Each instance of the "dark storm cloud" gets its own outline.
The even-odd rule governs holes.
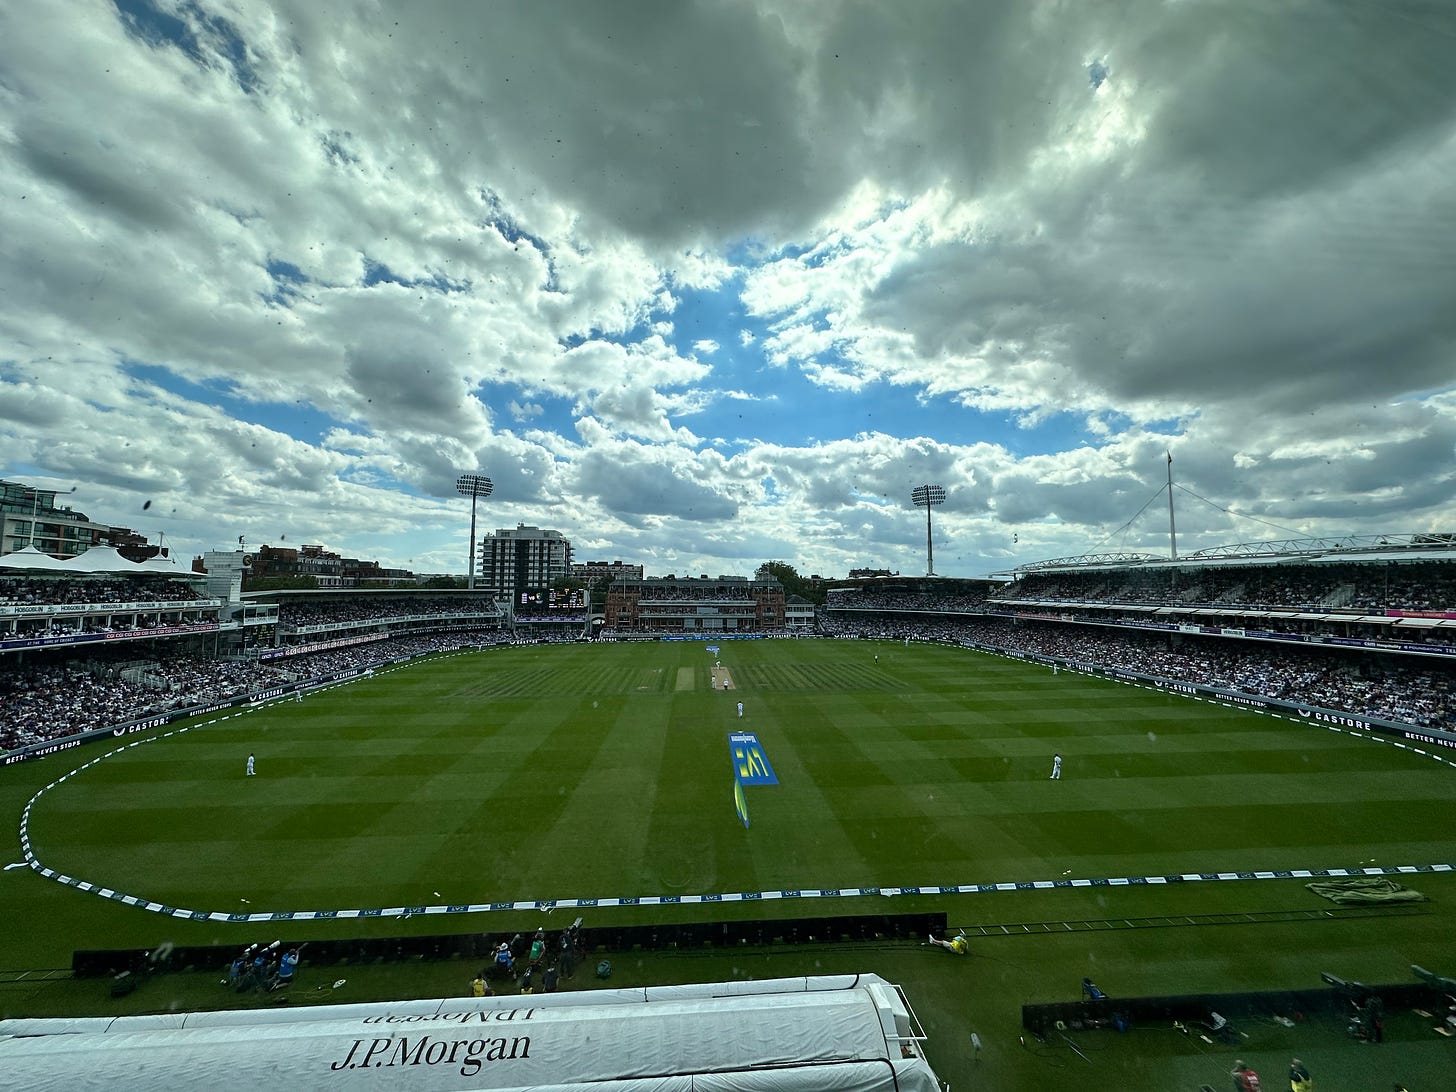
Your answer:
[[[1137,407],[1153,416],[1219,410],[1277,416],[1334,400],[1385,400],[1442,389],[1456,370],[1456,259],[1442,241],[1456,235],[1456,197],[1446,180],[1456,168],[1456,150],[1447,136],[1456,120],[1456,68],[1445,63],[1456,28],[1456,12],[1333,5],[1163,4],[1070,7],[1051,20],[1001,7],[970,14],[935,5],[902,9],[843,4],[825,15],[825,48],[845,56],[885,40],[883,63],[855,65],[839,79],[816,67],[822,95],[861,104],[913,103],[915,146],[888,157],[870,143],[886,136],[844,137],[876,176],[912,185],[946,177],[955,193],[987,202],[972,232],[902,253],[860,300],[867,331],[912,335],[920,360],[896,378],[965,392],[992,404],[1047,408]],[[914,55],[920,66],[897,85],[898,59]],[[1087,86],[1087,55],[1101,57],[1097,88]],[[878,368],[877,353],[854,354],[862,372]],[[963,45],[962,74],[951,72],[947,53]]]
[[[370,109],[379,115],[349,126],[361,138],[395,116],[416,119],[410,130],[414,147],[436,156],[445,175],[465,179],[498,157],[499,187],[515,200],[537,185],[571,200],[603,223],[644,239],[735,236],[762,228],[766,220],[800,222],[813,208],[814,146],[801,131],[794,108],[801,55],[787,42],[781,21],[743,4],[681,3],[586,4],[549,0],[531,4],[440,4],[414,10],[385,35],[355,41],[357,62],[371,68]],[[324,80],[340,12],[309,7],[296,8],[293,29],[301,61]],[[371,66],[370,56],[382,58],[402,49],[420,58],[418,64]]]
[[[1134,169],[1167,178],[1183,172],[1226,204],[1308,191],[1397,154],[1403,147],[1441,140],[1456,106],[1456,76],[1450,62],[1456,10],[1443,5],[1370,5],[1312,2],[1272,5],[1253,2],[1171,4],[1157,0],[1112,5],[932,2],[897,6],[861,0],[798,12],[799,5],[784,5],[788,20],[797,15],[820,36],[813,49],[808,102],[827,104],[823,114],[843,127],[834,134],[845,155],[864,157],[858,170],[923,185],[951,173],[961,191],[991,190],[1007,170],[1034,186],[1027,157],[1056,142],[1103,85],[1127,84],[1147,128],[1132,157]],[[898,127],[867,125],[896,111],[906,123]],[[881,157],[865,156],[875,142]]]
[[[906,7],[863,1],[823,6],[697,3],[586,4],[552,0],[531,5],[436,4],[377,34],[365,8],[349,41],[355,65],[372,73],[368,92],[355,94],[367,111],[336,122],[364,142],[373,134],[409,132],[408,154],[428,156],[442,177],[462,183],[484,173],[508,202],[539,190],[571,203],[594,220],[653,244],[785,238],[812,225],[867,175],[912,191],[952,177],[970,191],[1024,167],[1027,156],[1060,124],[1056,104],[1070,85],[1088,94],[1081,9],[1069,9],[1048,26],[1026,5],[931,0]],[[295,57],[321,89],[333,81],[340,11],[295,6],[289,22]],[[400,53],[430,60],[398,64]]]
[[[463,426],[469,414],[465,405],[468,393],[459,377],[421,345],[386,341],[349,347],[345,353],[345,375],[356,413],[384,427],[403,427],[449,433]]]
[[[991,185],[1008,170],[1021,168],[1028,152],[1043,140],[1056,117],[1051,105],[1071,80],[1086,86],[1078,27],[1084,20],[1081,4],[1059,11],[1054,22],[1040,26],[1033,4],[968,4],[948,0],[902,5],[857,0],[843,4],[784,7],[814,26],[821,37],[812,48],[804,106],[804,125],[822,127],[822,143],[837,156],[830,180],[871,176],[914,192],[952,177],[958,189],[973,191]]]
[[[1407,213],[1392,218],[1399,229],[1382,234],[1381,223],[1392,210],[1332,200],[1304,212],[1187,207],[1179,236],[1167,236],[1157,223],[1167,199],[1130,193],[1107,199],[1102,222],[1079,223],[1075,233],[1059,238],[1009,232],[985,243],[943,244],[910,256],[867,297],[866,317],[877,325],[907,327],[923,355],[971,355],[987,362],[986,370],[967,375],[977,385],[1007,390],[1027,404],[1057,405],[1016,381],[1020,361],[1051,360],[1092,400],[1115,406],[1169,401],[1195,407],[1257,395],[1266,412],[1285,412],[1328,401],[1386,399],[1440,388],[1450,381],[1456,344],[1456,264],[1434,240],[1456,232],[1456,204],[1449,193],[1406,189]]]
[[[1296,196],[1391,157],[1412,142],[1426,144],[1446,138],[1456,101],[1456,71],[1451,64],[1456,10],[1444,4],[1354,4],[1307,2],[1278,5],[1252,3],[1175,5],[1167,19],[1127,22],[1118,69],[1132,68],[1155,101],[1155,119],[1138,157],[1155,169],[1191,172],[1225,200],[1240,202],[1280,195]]]
[[[919,351],[926,356],[982,351],[990,341],[1036,339],[1046,328],[1045,317],[1066,295],[1063,280],[1082,280],[1068,267],[1073,260],[1031,240],[1008,240],[983,243],[945,243],[921,249],[878,283],[866,296],[866,317],[880,326],[910,318]]]
[[[148,173],[130,157],[126,148],[107,142],[103,131],[97,131],[89,141],[80,142],[70,139],[70,134],[41,126],[17,134],[18,157],[37,177],[61,185],[86,204],[122,215],[136,228],[148,231],[173,230],[181,226],[185,218],[175,204],[175,195],[166,189],[167,180]]]

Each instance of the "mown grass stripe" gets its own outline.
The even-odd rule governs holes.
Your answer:
[[[532,890],[642,890],[662,894],[572,903],[628,906],[867,894],[876,878],[987,874],[1008,877],[990,891],[1084,885],[1038,878],[1074,867],[1089,886],[1137,886],[1163,874],[1195,874],[1237,860],[1250,878],[1292,857],[1434,859],[1446,850],[1431,810],[1447,798],[1447,784],[1402,755],[1446,761],[1413,748],[1366,748],[1370,735],[1324,724],[1335,735],[1304,733],[1256,714],[1063,673],[1053,685],[1043,670],[950,648],[919,648],[899,661],[839,642],[769,642],[732,651],[724,666],[766,685],[721,693],[670,690],[683,658],[664,648],[527,650],[469,656],[311,693],[308,700],[214,718],[208,733],[171,731],[122,744],[54,780],[22,812],[23,851],[114,890],[147,890],[161,907],[216,906],[246,895],[254,906],[357,906],[372,894],[407,911],[435,904],[416,896],[439,888],[443,907],[514,907]],[[751,831],[734,825],[722,739],[742,698],[785,783],[750,795]],[[1048,785],[1045,766],[1053,748],[1067,757],[1067,780]],[[242,783],[241,760],[258,745],[265,776]],[[987,884],[942,884],[937,893],[986,891]],[[477,889],[444,884],[462,873],[483,878]],[[380,915],[377,909],[273,912]],[[691,836],[673,871],[672,839]],[[340,869],[281,867],[301,859]],[[1228,799],[1236,777],[1244,804]],[[890,691],[874,669],[903,687]]]

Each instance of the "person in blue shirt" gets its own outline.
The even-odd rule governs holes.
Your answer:
[[[276,986],[285,986],[291,983],[300,957],[298,949],[290,949],[281,956],[276,978]]]
[[[239,992],[264,988],[267,982],[266,969],[267,957],[266,950],[257,950],[257,946],[253,945],[243,952],[234,962],[230,971],[230,984]]]

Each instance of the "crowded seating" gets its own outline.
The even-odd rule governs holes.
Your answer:
[[[65,578],[0,577],[0,606],[20,606],[134,603],[191,600],[201,598],[191,585],[183,581],[161,578],[130,577],[123,579],[96,579],[78,576]]]
[[[1456,611],[1456,579],[1449,564],[1416,561],[1378,565],[1346,563],[1288,563],[1241,567],[1176,568],[1165,566],[1143,569],[1033,572],[999,589],[989,597],[993,603],[1118,604],[1148,607],[1213,605],[1248,610],[1316,610],[1360,612],[1385,611]]]
[[[122,650],[38,666],[0,663],[0,749],[13,749],[193,707],[216,704],[267,689],[353,669],[367,669],[418,656],[499,641],[499,631],[485,630],[415,635],[302,655],[275,662],[217,660],[188,656],[148,662],[143,669],[125,670],[137,653]]]
[[[1165,635],[1087,626],[979,617],[922,619],[907,615],[845,615],[827,612],[820,621],[823,631],[832,636],[855,636],[977,644],[1105,668],[1113,668],[1428,728],[1456,730],[1456,677],[1447,665],[1395,664],[1356,652],[1312,650],[1217,638],[1190,638],[1173,647]]]
[[[493,615],[498,611],[490,595],[476,595],[471,597],[439,596],[400,597],[313,601],[284,599],[279,606],[279,623],[285,630],[308,626],[386,623],[396,619],[425,616],[442,617],[465,615]]]

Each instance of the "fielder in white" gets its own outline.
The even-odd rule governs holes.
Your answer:
[[[254,755],[250,753],[246,762],[246,776],[255,776],[255,760]]]
[[[1061,775],[1062,762],[1062,758],[1059,753],[1054,755],[1052,771],[1050,775],[1050,779],[1060,779]]]
[[[737,703],[737,714],[740,719],[744,716],[744,706],[741,701]]]

